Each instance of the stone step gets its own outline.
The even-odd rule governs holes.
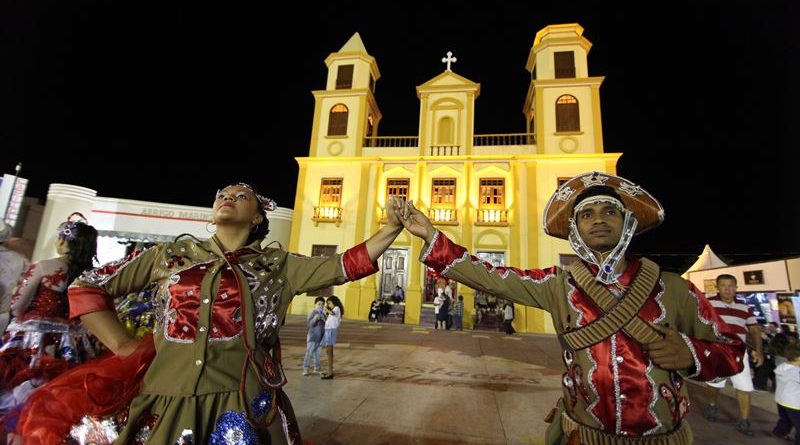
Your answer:
[[[401,324],[404,322],[405,306],[404,304],[393,304],[390,311],[387,316],[380,320],[381,322],[388,323],[392,323]]]
[[[475,326],[474,330],[497,331],[502,330],[502,320],[497,314],[493,313],[488,313],[483,315],[479,323]]]

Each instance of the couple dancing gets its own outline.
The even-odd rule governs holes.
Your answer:
[[[216,195],[212,209],[217,232],[210,240],[180,239],[85,274],[70,287],[70,312],[117,355],[68,371],[33,395],[21,416],[16,431],[30,443],[60,443],[68,434],[77,442],[173,444],[302,444],[301,434],[288,398],[282,389],[286,381],[282,368],[278,333],[289,303],[295,295],[365,277],[377,271],[376,261],[404,228],[426,241],[421,260],[448,278],[521,304],[550,311],[564,353],[563,395],[550,415],[547,444],[688,444],[693,441],[685,418],[689,403],[684,378],[706,380],[737,373],[742,367],[743,343],[720,320],[700,291],[676,275],[660,271],[655,262],[625,255],[632,236],[660,225],[665,214],[659,203],[643,189],[620,177],[594,172],[576,176],[556,190],[545,210],[545,232],[566,240],[581,258],[566,270],[558,268],[524,270],[493,266],[481,261],[437,231],[425,215],[408,202],[395,198],[389,200],[388,224],[362,244],[330,257],[304,257],[260,245],[268,230],[266,211],[275,204],[244,183],[224,187]],[[111,299],[135,292],[157,282],[157,328],[152,338],[132,340],[116,317]]]

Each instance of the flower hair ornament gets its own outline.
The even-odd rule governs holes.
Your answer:
[[[245,188],[252,192],[256,197],[259,204],[262,209],[266,211],[273,211],[277,209],[277,203],[272,199],[262,195],[258,194],[252,186],[244,182],[240,182],[233,185]],[[221,189],[216,193],[218,194],[225,189]]]
[[[77,224],[83,224],[88,225],[88,221],[82,213],[74,212],[69,215],[66,221],[60,224],[57,234],[59,238],[71,241],[75,240],[77,237]]]

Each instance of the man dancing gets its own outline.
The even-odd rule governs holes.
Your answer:
[[[522,270],[508,267],[495,267],[477,258],[436,230],[426,216],[411,204],[395,205],[394,210],[409,231],[427,242],[421,260],[443,276],[521,304],[549,311],[561,342],[566,370],[562,378],[564,396],[551,414],[546,444],[594,444],[681,445],[693,443],[686,417],[689,403],[684,377],[705,381],[741,372],[744,346],[740,338],[721,321],[700,291],[676,274],[663,272],[651,260],[624,255],[633,236],[654,228],[664,220],[664,209],[649,193],[627,180],[616,176],[594,172],[577,176],[564,183],[551,198],[545,209],[544,222],[546,234],[567,240],[583,261],[576,261],[566,270],[559,268]]]

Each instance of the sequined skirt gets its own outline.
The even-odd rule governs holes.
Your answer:
[[[85,417],[70,430],[70,439],[78,444],[108,444],[123,445],[166,444],[263,445],[301,445],[301,439],[293,411],[288,399],[282,391],[277,391],[278,415],[268,428],[260,429],[248,423],[238,390],[197,396],[181,396],[150,394],[141,394],[133,400],[128,410],[114,416],[99,418]]]

